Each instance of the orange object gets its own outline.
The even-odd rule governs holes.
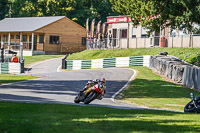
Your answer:
[[[165,47],[165,43],[166,39],[165,37],[161,37],[160,43],[160,47]]]
[[[11,61],[14,63],[18,63],[19,60],[18,59],[15,55],[14,57],[12,57]]]

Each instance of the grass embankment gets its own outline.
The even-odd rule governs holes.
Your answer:
[[[22,81],[32,79],[38,78],[34,76],[20,76],[5,74],[0,74],[0,85],[5,83],[9,83]]]
[[[67,59],[69,60],[73,59],[78,60],[82,60],[95,59],[102,58],[119,57],[137,56],[150,55],[156,55],[164,51],[168,52],[169,55],[172,55],[184,60],[188,62],[193,64],[200,65],[198,62],[198,58],[196,57],[199,57],[199,61],[200,63],[200,48],[141,48],[137,49],[121,49],[97,50],[88,50],[78,53],[70,55]]]
[[[176,110],[183,111],[185,105],[191,100],[190,97],[190,93],[193,92],[196,96],[200,95],[195,91],[190,89],[173,83],[165,80],[161,77],[160,76],[153,73],[152,70],[145,67],[130,67],[134,69],[138,72],[136,77],[131,83],[128,88],[127,88],[122,92],[123,98],[123,102],[131,103],[134,104],[141,105],[153,108],[167,109],[172,110]]]
[[[64,57],[64,55],[36,55],[34,56],[24,56],[25,62],[25,66],[29,65],[36,62],[45,60],[49,59],[54,58]]]
[[[0,102],[0,132],[12,132],[16,133],[29,132],[39,132],[56,133],[54,132],[63,133],[69,132],[72,133],[74,132],[79,133],[115,133],[138,132],[196,132],[200,132],[200,127],[199,118],[197,114],[186,114],[174,112],[161,111],[143,110],[126,110],[103,107],[82,106],[66,105],[42,104],[18,103]]]

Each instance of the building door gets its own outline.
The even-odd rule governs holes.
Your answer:
[[[37,35],[34,35],[34,39],[33,50],[37,50]]]
[[[29,48],[31,51],[32,45],[32,35],[29,35]]]
[[[117,29],[113,29],[113,47],[116,47],[117,43],[117,38],[118,40],[117,35]]]
[[[154,42],[154,46],[155,46],[159,47],[160,39],[160,32],[155,31]]]

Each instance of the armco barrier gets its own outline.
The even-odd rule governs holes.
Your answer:
[[[21,72],[21,63],[0,63],[0,74],[20,74]]]
[[[200,68],[199,68],[180,59],[172,56],[157,55],[153,55],[151,56],[150,57],[150,67],[158,72],[162,75],[164,75],[170,79],[171,79],[176,82],[181,83],[186,86],[189,87],[196,89],[200,89]]]
[[[149,62],[150,56],[135,56],[131,57],[122,57],[106,58],[102,59],[84,60],[66,60],[66,69],[78,70],[81,69],[100,68],[119,67],[137,66],[145,66],[149,67]]]

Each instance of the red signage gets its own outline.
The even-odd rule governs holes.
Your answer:
[[[107,18],[107,23],[120,23],[127,22],[131,22],[131,18],[129,17],[115,17],[111,18]]]
[[[122,17],[108,17],[107,19],[107,23],[120,23],[131,22],[131,18],[126,16]],[[139,19],[147,20],[156,19],[160,17],[160,14],[156,15],[153,16],[151,15],[145,18],[146,17],[138,16],[139,21],[141,20]]]

